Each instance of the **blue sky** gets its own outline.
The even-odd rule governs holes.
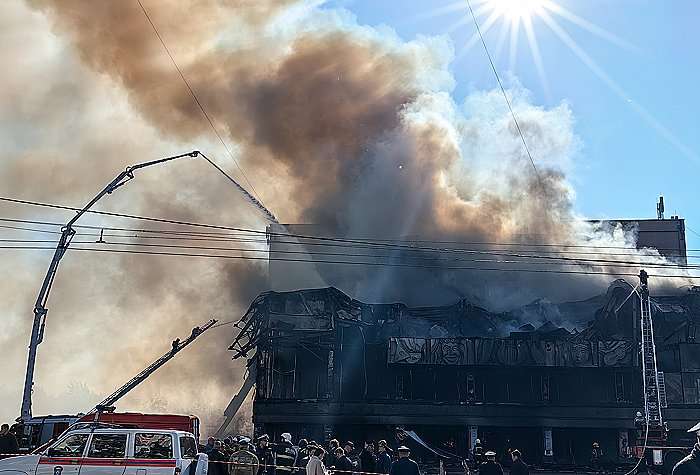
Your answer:
[[[524,29],[520,27],[515,62],[511,65],[508,38],[495,65],[503,78],[512,74],[532,93],[535,104],[547,106],[568,102],[576,119],[575,130],[583,144],[571,180],[577,192],[576,211],[589,217],[654,218],[657,195],[663,194],[666,202],[666,216],[677,214],[686,219],[688,249],[700,249],[700,231],[700,212],[697,208],[700,165],[699,105],[700,63],[698,21],[700,17],[700,2],[689,0],[663,1],[655,0],[555,0],[556,4],[622,40],[620,44],[601,37],[554,13],[549,14],[600,69],[607,80],[598,75],[558,37],[542,18],[535,14],[531,18],[547,83],[546,88],[538,72]],[[458,104],[470,91],[497,87],[483,48],[478,42],[464,52],[464,46],[476,31],[470,16],[456,28],[449,29],[468,14],[466,2],[413,0],[391,1],[363,0],[335,0],[327,3],[331,7],[343,7],[355,14],[361,24],[390,26],[404,39],[409,40],[419,35],[449,35],[458,58],[450,66],[457,83],[453,95]],[[510,19],[502,16],[484,36],[492,54],[496,54],[502,22]],[[478,18],[482,25],[488,20],[488,12]],[[472,0],[475,11],[483,0]],[[652,119],[643,117],[644,109]]]

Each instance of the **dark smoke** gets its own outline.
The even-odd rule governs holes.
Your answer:
[[[311,223],[330,235],[500,242],[576,243],[589,231],[573,214],[573,191],[564,176],[578,150],[570,109],[564,104],[548,110],[531,105],[523,88],[515,84],[510,92],[539,171],[534,173],[498,92],[473,93],[462,108],[451,99],[450,47],[445,39],[421,38],[407,43],[390,34],[358,25],[345,14],[290,1],[143,1],[199,98],[227,139],[264,202],[284,221]],[[3,80],[13,93],[3,99],[4,117],[20,117],[12,132],[0,182],[8,194],[79,205],[125,165],[194,148],[222,151],[135,1],[26,0],[32,11],[16,1],[5,5],[2,55],[16,65]],[[71,401],[85,380],[94,400],[139,370],[174,339],[214,314],[226,320],[239,316],[255,294],[268,288],[264,265],[197,260],[70,254],[54,290],[47,339],[41,347],[37,394],[49,394],[45,381],[76,381]],[[545,296],[553,300],[592,295],[607,286],[608,278],[370,268],[322,267],[321,279],[365,300],[436,304],[468,296],[493,306],[507,307]],[[262,228],[263,222],[226,182],[200,162],[172,164],[144,174],[101,207],[186,220]],[[125,401],[126,406],[211,413],[224,406],[240,381],[241,365],[227,363],[228,330],[209,335]],[[5,293],[12,295],[11,314],[29,318],[33,293],[49,255],[38,258],[12,256],[19,269],[29,265],[35,272],[19,272]],[[28,323],[19,319],[4,342],[15,353],[13,376],[20,380]],[[295,286],[304,285],[305,276],[294,276]],[[2,394],[3,400],[18,400],[17,394]],[[617,236],[612,241],[628,243],[629,236]],[[218,160],[234,170],[223,153]],[[37,396],[46,408],[51,397]]]

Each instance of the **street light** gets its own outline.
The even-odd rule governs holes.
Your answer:
[[[186,157],[195,158],[203,154],[196,150],[191,152],[137,164],[126,168],[69,220],[61,230],[61,236],[41,287],[34,308],[34,317],[30,341],[26,374],[23,392],[23,396],[20,419],[25,422],[32,417],[32,395],[33,379],[38,345],[43,341],[46,315],[48,310],[45,306],[61,259],[67,250],[76,232],[72,227],[79,218],[84,214],[98,201],[107,194],[111,194],[114,190],[134,179],[134,171],[147,167]]]

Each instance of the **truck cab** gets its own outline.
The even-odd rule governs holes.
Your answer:
[[[8,458],[0,461],[0,475],[178,475],[184,472],[188,475],[206,475],[207,459],[206,454],[198,454],[197,445],[194,435],[188,432],[171,430],[112,428],[96,428],[95,427],[67,431],[41,453]]]

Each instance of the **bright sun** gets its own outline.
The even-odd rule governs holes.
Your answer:
[[[525,20],[529,19],[533,14],[537,14],[542,8],[546,2],[545,0],[487,0],[493,10],[500,16],[508,18],[512,21]]]

